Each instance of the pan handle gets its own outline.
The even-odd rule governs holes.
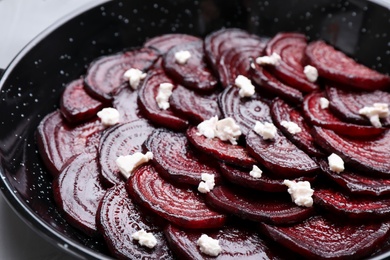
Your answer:
[[[4,69],[0,68],[0,79],[1,79],[3,75]]]

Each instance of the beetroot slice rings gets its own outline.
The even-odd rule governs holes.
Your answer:
[[[192,35],[184,34],[165,34],[163,35],[154,37],[148,40],[144,43],[144,47],[151,47],[157,49],[160,53],[161,54],[165,54],[168,50],[174,46],[184,43],[188,43],[201,40],[201,39]]]
[[[137,169],[127,182],[127,189],[131,197],[146,208],[154,212],[165,219],[179,226],[186,228],[215,228],[223,226],[226,220],[226,216],[208,208],[199,194],[189,189],[176,187],[160,177],[155,169],[150,165],[145,165]]]
[[[389,77],[360,64],[340,51],[337,50],[323,41],[316,41],[309,44],[306,49],[306,57],[311,65],[317,68],[319,75],[329,80],[343,84],[353,89],[357,89],[370,91],[378,89],[384,89],[390,85],[390,77]]]
[[[138,98],[138,91],[134,91],[129,88],[123,88],[117,93],[116,94],[113,99],[113,107],[119,111],[120,115],[120,121],[123,123],[133,121],[139,119],[143,118],[142,117],[138,104],[137,100]]]
[[[137,259],[141,258],[156,259],[173,259],[172,253],[168,247],[166,240],[161,229],[153,224],[148,217],[139,210],[128,196],[124,182],[111,188],[106,192],[99,206],[97,217],[97,223],[98,229],[102,234],[112,254],[119,259]],[[147,232],[151,232],[156,238],[158,242],[155,248],[151,249],[139,245],[136,241],[131,238],[132,234],[142,229]]]

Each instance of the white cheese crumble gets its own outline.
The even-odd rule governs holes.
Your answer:
[[[276,127],[271,123],[266,122],[264,123],[258,121],[257,120],[253,129],[256,133],[263,137],[263,139],[267,140],[268,139],[274,139],[276,135],[277,131]]]
[[[256,63],[260,65],[270,65],[275,66],[279,65],[281,61],[281,57],[276,53],[272,53],[272,55],[270,56],[265,56],[257,57],[256,59]]]
[[[215,239],[212,238],[205,234],[202,234],[200,238],[197,240],[197,244],[199,247],[201,252],[208,255],[213,256],[217,256],[221,253],[222,249],[220,245],[219,244],[219,240]]]
[[[169,108],[170,106],[169,102],[168,101],[170,97],[172,94],[173,86],[174,88],[173,84],[169,83],[162,83],[159,85],[158,92],[156,99],[157,104],[160,109],[165,110]]]
[[[254,86],[251,82],[251,80],[246,77],[242,75],[238,75],[235,80],[235,85],[240,88],[239,93],[240,97],[249,97],[255,94],[255,88]]]
[[[130,81],[129,82],[129,83],[132,89],[135,90],[137,89],[141,80],[145,78],[147,74],[138,69],[131,68],[124,73],[124,78]]]
[[[328,158],[328,162],[330,170],[339,173],[345,170],[344,166],[344,162],[341,157],[340,157],[336,154],[332,153]]]
[[[116,159],[116,163],[122,175],[127,179],[131,176],[132,172],[139,166],[142,164],[146,163],[150,160],[153,159],[153,154],[152,152],[148,152],[145,154],[140,153],[142,152],[137,152],[131,155],[121,156],[120,156]]]
[[[315,82],[318,78],[318,70],[314,67],[310,65],[308,65],[304,67],[304,71],[303,71],[307,79],[311,82]]]
[[[258,166],[254,165],[253,166],[253,167],[251,171],[249,172],[250,176],[252,176],[254,178],[261,178],[262,176],[262,171]]]
[[[142,229],[132,234],[132,239],[137,240],[138,242],[141,246],[145,246],[149,248],[153,248],[155,247],[157,243],[157,239],[156,238],[153,234]]]
[[[303,130],[294,122],[282,120],[281,123],[281,125],[287,129],[287,131],[291,133],[292,134],[296,134],[301,132]]]
[[[389,116],[390,114],[389,109],[389,105],[386,103],[375,103],[370,107],[366,106],[359,110],[359,114],[366,116],[370,121],[373,126],[378,128],[382,126],[381,121],[380,123],[380,118],[385,118]]]
[[[319,100],[321,109],[325,109],[329,107],[329,100],[327,98],[323,97],[322,96]]]
[[[182,65],[186,64],[189,59],[191,58],[191,54],[190,52],[186,50],[181,50],[183,51],[179,51],[174,54],[175,58],[175,61],[180,64]]]
[[[215,116],[202,122],[197,126],[198,131],[197,135],[202,135],[208,138],[212,138],[216,137],[223,141],[230,141],[230,143],[235,145],[237,144],[237,140],[241,134],[241,131],[239,126],[233,119],[229,117],[219,120],[217,116]]]
[[[215,175],[213,174],[202,173],[201,176],[202,181],[200,182],[198,187],[198,191],[202,193],[207,193],[211,191],[214,188],[215,184]]]
[[[119,111],[117,109],[113,108],[103,108],[102,110],[97,113],[97,115],[100,119],[103,125],[107,126],[111,126],[116,124],[119,123],[120,117]]]
[[[206,136],[204,137],[209,138],[211,139],[215,137],[216,125],[216,124],[218,121],[218,116],[215,116],[207,120],[205,120],[199,124],[198,124],[197,128],[198,130],[198,134],[201,135]]]
[[[310,207],[313,205],[313,200],[312,196],[314,192],[314,191],[311,187],[310,183],[307,181],[301,181],[295,182],[297,181],[284,180],[283,184],[287,186],[288,188],[288,192],[291,196],[292,200],[295,204],[299,206]]]

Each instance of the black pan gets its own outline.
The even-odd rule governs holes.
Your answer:
[[[67,224],[57,210],[52,198],[51,179],[38,155],[34,137],[35,128],[44,116],[58,107],[59,98],[66,83],[79,77],[84,73],[88,63],[98,56],[115,52],[127,47],[141,45],[147,38],[165,33],[179,32],[203,36],[212,31],[224,27],[239,27],[258,34],[271,36],[280,31],[297,31],[305,33],[312,39],[322,38],[371,67],[383,72],[390,72],[390,3],[387,8],[364,0],[272,0],[267,1],[257,0],[228,1],[224,0],[194,0],[138,1],[99,1],[93,4],[98,7],[90,6],[76,12],[64,20],[51,27],[30,43],[5,70],[0,81],[0,161],[1,189],[8,201],[24,221],[36,230],[45,238],[76,256],[83,258],[107,258],[105,246],[101,242],[88,238]],[[387,248],[379,254],[379,259],[390,255]]]

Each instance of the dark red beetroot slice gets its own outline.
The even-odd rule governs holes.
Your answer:
[[[99,146],[99,160],[101,168],[101,173],[102,179],[107,186],[111,186],[123,182],[123,178],[116,163],[116,159],[120,156],[130,155],[136,152],[142,152],[142,145],[154,128],[146,121],[141,119],[116,126],[103,133]]]
[[[214,76],[204,60],[203,41],[199,40],[200,41],[194,41],[189,43],[179,44],[173,47],[167,52],[163,58],[163,66],[165,71],[175,82],[184,86],[188,88],[199,92],[208,93],[215,89],[217,86],[218,80]],[[191,56],[185,64],[180,64],[176,62],[175,53],[180,51],[189,51],[191,54]]]
[[[258,163],[249,155],[244,147],[237,145],[233,145],[227,142],[221,140],[217,138],[207,138],[203,135],[199,135],[196,127],[190,127],[187,131],[187,137],[190,142],[198,149],[204,153],[209,154],[218,159],[224,161],[243,167],[247,167],[252,168],[253,164]]]
[[[182,86],[178,85],[173,91],[170,101],[171,107],[174,112],[184,118],[186,118],[191,122],[195,124],[201,123],[202,121],[207,120],[214,116],[221,117],[221,112],[217,101],[218,93],[220,92],[215,92],[208,95],[202,95],[198,94],[193,91],[186,88]]]
[[[96,215],[98,206],[105,193],[105,190],[99,180],[99,174],[96,149],[91,149],[90,151],[82,153],[69,161],[64,167],[58,176],[53,182],[53,190],[54,198],[59,208],[65,213],[65,217],[68,222],[85,233],[94,236],[98,234],[96,223]]]
[[[86,147],[96,145],[99,143],[100,136],[104,128],[99,119],[93,119],[85,123],[75,126],[68,125],[63,119],[58,109],[45,117],[40,123],[37,130],[37,142],[41,157],[43,158],[45,164],[49,171],[53,176],[57,175],[67,160],[73,156],[83,152]]]
[[[378,196],[390,194],[390,179],[382,178],[377,178],[365,175],[355,170],[351,171],[349,170],[345,170],[341,173],[337,173],[330,170],[328,163],[322,160],[318,162],[321,168],[321,169],[330,179],[334,180],[337,184],[345,189],[349,192],[355,194],[360,194]]]
[[[348,86],[352,89],[358,89],[370,91],[378,89],[384,89],[390,85],[390,77],[373,70],[357,62],[340,51],[337,50],[333,47],[322,41],[316,41],[308,44],[305,54],[309,64],[316,67],[320,76],[335,82],[337,82]]]
[[[315,173],[319,168],[318,166],[308,155],[298,148],[283,135],[278,131],[274,140],[265,140],[259,135],[252,130],[246,137],[247,147],[248,153],[270,170],[275,177],[284,178],[295,178]]]
[[[153,259],[173,259],[171,251],[168,247],[168,245],[161,228],[157,226],[151,221],[150,217],[141,212],[128,196],[124,182],[111,188],[106,192],[99,206],[97,217],[97,226],[99,231],[103,236],[105,241],[109,248],[111,253],[117,258],[122,259],[138,259],[142,258]],[[151,232],[157,239],[157,245],[152,249],[139,245],[138,242],[132,239],[132,234],[142,229],[147,232]]]
[[[374,103],[385,103],[390,104],[390,93],[378,90],[371,92],[355,92],[343,90],[333,87],[326,87],[326,93],[330,102],[330,108],[333,113],[347,122],[359,124],[371,125],[371,124],[368,118],[364,116],[359,114],[360,109],[366,106],[373,106]],[[385,119],[381,119],[382,124],[386,126],[390,126],[390,116]]]
[[[221,174],[229,181],[240,186],[268,192],[287,192],[287,186],[283,184],[284,179],[280,179],[269,177],[273,175],[273,174],[269,172],[263,167],[258,167],[262,170],[262,174],[261,178],[255,178],[249,175],[250,170],[246,169],[242,169],[234,167],[225,163],[220,163]],[[315,178],[313,177],[304,177],[296,179],[298,181],[306,181],[313,182]]]
[[[163,110],[159,108],[156,99],[158,92],[159,87],[161,83],[169,83],[174,84],[171,79],[167,77],[167,76],[163,70],[154,70],[152,74],[151,72],[145,79],[139,91],[138,103],[141,111],[145,116],[147,118],[156,124],[162,126],[175,130],[183,130],[188,126],[188,122],[174,114],[170,108]]]
[[[123,52],[101,57],[93,61],[90,65],[85,76],[86,90],[91,96],[103,101],[111,101],[113,93],[114,92],[123,85],[128,85],[127,81],[124,77],[124,73],[131,68],[138,69],[144,71],[148,70],[158,58],[158,52],[150,48],[143,48],[134,50]]]
[[[277,224],[286,224],[299,222],[311,216],[314,212],[314,207],[300,207],[293,203],[290,196],[287,192],[283,193],[262,193],[258,191],[250,190],[242,188],[226,186],[224,186],[216,186],[213,190],[206,194],[206,203],[221,212],[225,212],[228,214],[232,214],[244,219],[248,219],[254,221]]]
[[[153,153],[153,160],[154,166],[159,173],[162,176],[170,181],[178,183],[184,183],[198,186],[202,180],[201,173],[214,174],[216,183],[220,182],[220,172],[212,164],[213,161],[208,158],[203,158],[190,148],[187,138],[184,133],[176,133],[168,130],[160,129],[155,129],[144,144],[147,149]]]
[[[123,88],[118,93],[117,92],[113,98],[113,107],[117,109],[119,111],[120,115],[120,121],[123,123],[133,121],[142,118],[142,116],[138,106],[138,101],[137,103],[138,96],[138,92],[134,91],[129,88]]]
[[[83,79],[79,79],[70,82],[66,87],[61,97],[60,104],[60,110],[65,119],[70,123],[74,124],[82,122],[95,117],[97,113],[104,107],[103,103],[93,98],[87,93],[85,92]]]
[[[155,169],[150,165],[146,165],[138,168],[129,179],[126,187],[131,197],[144,207],[154,212],[165,219],[174,224],[186,228],[196,229],[203,228],[215,228],[223,226],[226,220],[226,216],[208,208],[200,194],[190,189],[177,187],[160,177]]]
[[[297,108],[291,106],[282,100],[280,99],[274,99],[271,108],[271,113],[273,120],[275,124],[291,142],[308,154],[312,156],[320,157],[325,155],[324,154],[317,145],[316,145],[310,132],[312,127],[305,122],[300,110]],[[297,124],[301,128],[301,132],[295,134],[291,134],[281,123],[283,120],[289,122],[293,122]]]
[[[245,135],[252,130],[255,125],[256,121],[264,121],[271,122],[270,108],[267,102],[258,95],[256,94],[251,97],[243,98],[239,97],[239,88],[233,85],[226,88],[220,95],[218,100],[224,117],[232,117],[240,127],[241,132]]]
[[[320,103],[320,98],[325,96],[325,94],[321,92],[317,93],[312,93],[306,96],[304,100],[303,107],[303,111],[305,116],[312,124],[333,130],[339,134],[346,135],[353,137],[363,136],[370,136],[377,135],[382,133],[387,129],[383,128],[378,128],[370,126],[365,126],[347,123],[342,121],[334,115],[328,108],[322,109]]]
[[[224,259],[228,260],[239,259],[249,259],[253,260],[258,259],[283,259],[279,254],[271,249],[264,240],[261,239],[257,233],[247,228],[230,225],[218,230],[210,231],[204,231],[186,230],[180,229],[172,225],[168,225],[165,230],[165,234],[171,248],[180,259]],[[222,250],[218,257],[212,257],[202,253],[197,245],[197,241],[202,234],[206,234],[214,239],[218,240]]]
[[[390,173],[390,131],[388,131],[383,134],[367,139],[354,139],[336,134],[334,131],[315,126],[313,132],[315,141],[330,153],[335,153],[341,157],[347,165],[371,174],[375,174],[379,176],[388,177]]]
[[[269,41],[265,50],[266,55],[270,56],[274,53],[280,54],[281,60],[280,64],[276,66],[270,66],[270,70],[274,73],[276,77],[286,84],[303,92],[310,92],[319,89],[318,85],[309,81],[304,73],[304,56],[307,45],[307,40],[305,35],[298,33],[278,33]]]
[[[261,224],[263,232],[282,245],[310,259],[359,259],[363,258],[374,252],[388,237],[390,226],[387,222],[382,223],[378,222],[362,224],[354,224],[351,222],[333,222],[321,216],[315,216],[303,222],[292,226],[276,226],[265,224]]]
[[[165,35],[157,36],[147,40],[144,44],[144,47],[152,47],[158,50],[161,54],[165,54],[170,48],[179,44],[186,43],[188,43],[201,40],[200,39],[200,38],[190,35],[186,34],[163,34]]]

